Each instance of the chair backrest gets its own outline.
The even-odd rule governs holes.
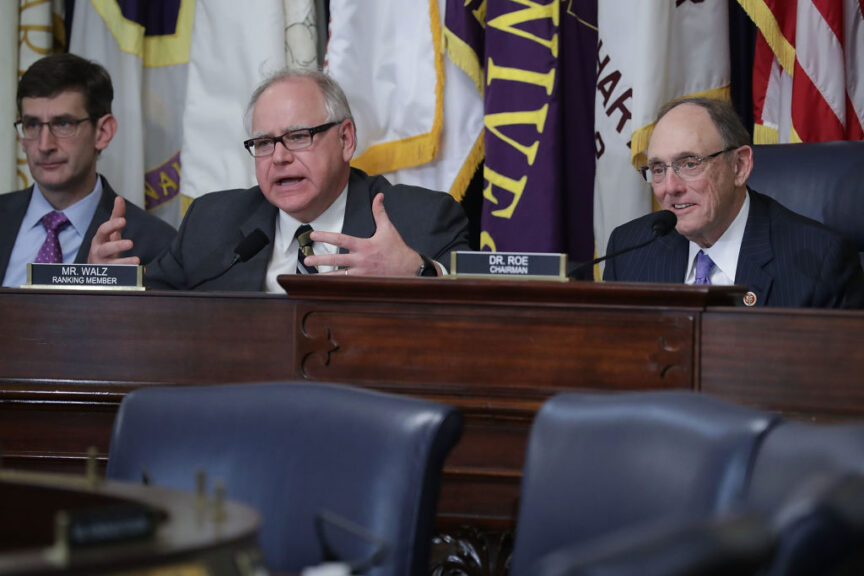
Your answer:
[[[773,516],[779,540],[776,556],[768,575],[773,576],[802,576],[815,573],[823,574],[860,573],[864,568],[864,559],[858,551],[864,551],[864,424],[820,425],[789,421],[777,426],[767,434],[755,460],[745,505],[748,509]]]
[[[733,515],[689,521],[671,521],[617,533],[603,540],[585,545],[560,549],[541,558],[530,571],[536,576],[754,576],[770,558],[774,547],[775,537],[768,522],[758,516],[746,515]]]
[[[122,403],[114,425],[107,472],[108,478],[138,481],[145,472],[153,484],[193,491],[197,469],[205,471],[211,485],[218,480],[225,483],[227,497],[256,507],[262,515],[261,544],[267,566],[274,571],[295,572],[324,560],[315,528],[315,516],[325,510],[360,526],[389,544],[384,562],[367,573],[379,576],[421,575],[426,573],[443,460],[461,435],[462,417],[455,408],[423,400],[337,385],[314,383],[265,383],[227,386],[144,388],[131,392]],[[374,545],[334,531],[334,547],[343,559],[352,560],[369,555]]]
[[[771,430],[759,448],[747,490],[746,504],[752,509],[767,512],[777,511],[800,490],[806,490],[808,484],[820,482],[824,479],[850,473],[864,474],[864,424],[812,424],[794,421],[786,421]]]
[[[855,244],[864,261],[864,195],[864,141],[836,141],[816,143],[764,145],[754,146],[754,167],[748,182],[752,189],[772,197],[791,210],[827,225]]]
[[[780,418],[756,410],[722,402],[705,395],[682,391],[602,395],[574,393],[559,394],[545,403],[534,420],[527,449],[511,571],[512,576],[523,576],[536,559],[564,545],[577,545],[644,522],[705,517],[734,507],[742,498],[755,449],[764,434]]]

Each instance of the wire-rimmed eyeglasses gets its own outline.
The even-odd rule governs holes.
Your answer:
[[[81,123],[91,121],[91,117],[86,117],[79,119],[75,119],[63,117],[58,117],[45,122],[34,119],[25,118],[24,120],[19,120],[14,123],[15,128],[19,138],[27,140],[39,139],[43,126],[48,126],[50,133],[57,138],[67,138],[75,136]]]
[[[707,162],[725,153],[736,149],[738,146],[731,146],[712,154],[704,156],[692,155],[677,159],[669,163],[657,162],[641,167],[640,172],[643,177],[647,182],[660,183],[665,180],[667,168],[671,168],[675,174],[685,180],[691,180],[700,176],[704,171],[707,166]]]

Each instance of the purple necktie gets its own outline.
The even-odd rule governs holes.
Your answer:
[[[36,263],[63,263],[63,258],[58,236],[59,232],[69,225],[70,223],[66,215],[61,212],[53,211],[43,216],[41,221],[46,231],[46,238],[35,260]]]
[[[710,275],[711,271],[714,266],[714,263],[709,256],[700,250],[697,255],[694,285],[711,285]]]

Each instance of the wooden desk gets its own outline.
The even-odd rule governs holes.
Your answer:
[[[864,416],[860,376],[864,368],[864,353],[858,343],[864,331],[864,313],[802,310],[759,310],[727,306],[739,293],[733,288],[668,285],[619,285],[416,279],[380,279],[306,276],[286,278],[287,296],[227,294],[0,291],[0,440],[8,466],[67,471],[83,467],[87,446],[94,445],[106,457],[114,411],[125,393],[136,387],[159,384],[197,384],[296,379],[342,382],[440,400],[458,406],[467,417],[464,437],[447,461],[439,509],[441,528],[467,524],[493,529],[513,528],[525,445],[533,415],[546,398],[560,390],[696,389],[757,407],[826,419]]]
[[[697,389],[740,403],[781,412],[790,417],[826,421],[864,418],[864,311],[765,309],[708,309],[702,317],[702,358]]]

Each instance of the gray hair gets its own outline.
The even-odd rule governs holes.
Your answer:
[[[328,122],[341,122],[349,118],[354,125],[354,121],[346,95],[337,82],[331,77],[322,71],[312,68],[301,68],[285,67],[269,75],[255,90],[251,96],[244,115],[244,122],[247,132],[251,134],[251,123],[252,113],[257,102],[263,92],[276,83],[295,78],[307,78],[313,81],[318,87],[323,97]]]
[[[670,101],[663,106],[658,113],[655,124],[661,120],[669,111],[683,104],[691,104],[701,107],[707,111],[714,125],[720,134],[723,141],[724,147],[739,147],[751,144],[751,136],[741,121],[737,113],[731,104],[724,100],[700,97],[690,97]]]

